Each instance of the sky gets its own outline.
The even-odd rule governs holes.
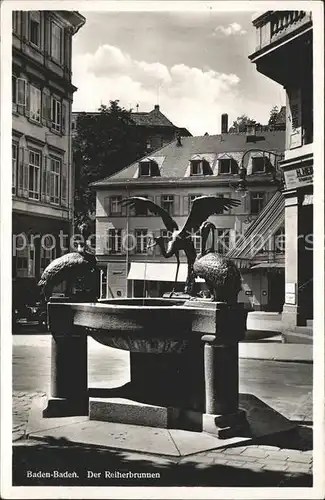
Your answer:
[[[74,95],[73,111],[96,111],[102,103],[108,105],[110,100],[118,100],[122,107],[140,111],[149,112],[159,103],[161,111],[177,126],[187,128],[193,135],[220,134],[221,113],[229,113],[229,127],[238,116],[245,114],[263,124],[267,123],[270,110],[274,105],[286,105],[283,87],[257,72],[256,67],[247,57],[255,51],[256,32],[252,22],[253,12],[218,12],[214,11],[190,12],[185,10],[164,12],[81,12],[86,18],[86,23],[73,38],[73,82],[78,88]]]

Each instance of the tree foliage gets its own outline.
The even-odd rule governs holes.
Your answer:
[[[145,154],[145,141],[142,137],[139,129],[132,119],[131,112],[119,106],[119,100],[111,100],[109,106],[102,105],[96,114],[81,113],[78,117],[76,128],[76,135],[73,141],[73,150],[75,170],[75,226],[84,221],[93,221],[95,212],[95,191],[90,185],[91,183],[112,175],[128,165]]]
[[[253,119],[248,117],[248,116],[244,114],[240,116],[233,122],[232,128],[228,131],[233,132],[244,132],[246,131],[246,127],[250,125],[260,125]]]
[[[268,124],[272,129],[276,124],[276,123],[279,113],[279,109],[276,105],[272,107],[270,111],[270,115],[268,123]]]

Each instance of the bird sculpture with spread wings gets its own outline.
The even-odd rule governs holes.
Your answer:
[[[168,258],[175,255],[177,262],[177,269],[176,271],[175,284],[177,281],[180,262],[179,257],[179,253],[182,249],[187,256],[188,273],[184,292],[192,295],[195,279],[193,272],[193,267],[196,257],[196,251],[191,237],[198,231],[201,226],[211,215],[224,213],[223,212],[239,205],[240,201],[234,199],[211,196],[200,196],[193,201],[189,216],[183,227],[179,228],[176,222],[167,211],[149,199],[142,197],[133,197],[127,198],[121,201],[122,206],[128,206],[142,212],[147,210],[155,215],[160,216],[171,236],[165,249],[165,239],[161,237],[154,238],[154,244],[159,246],[164,257]]]

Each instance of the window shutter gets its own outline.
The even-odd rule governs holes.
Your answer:
[[[68,166],[66,163],[62,163],[61,166],[61,201],[63,206],[67,206],[68,204]]]
[[[41,196],[42,200],[46,201],[46,189],[47,179],[46,175],[47,167],[47,163],[48,157],[45,155],[44,154],[43,161],[42,173],[41,186]]]
[[[174,212],[173,210],[174,215],[180,215],[180,196],[178,195],[174,195]]]
[[[154,202],[158,205],[161,206],[161,195],[156,195],[154,198]]]
[[[61,123],[61,132],[64,136],[66,133],[66,116],[67,108],[66,104],[62,101],[62,106]]]
[[[25,86],[26,94],[25,92],[26,97],[25,114],[25,116],[29,117],[30,115],[30,85],[27,81],[26,83],[26,88]]]
[[[24,148],[20,147],[22,148],[19,148],[19,153],[18,172],[18,181],[17,192],[18,196],[22,196],[23,194],[23,170],[24,152]]]
[[[52,122],[52,103],[51,96],[50,94],[46,94],[46,117],[47,125],[50,129],[51,128]]]
[[[25,106],[26,106],[27,88],[27,83],[26,79],[22,78],[17,78],[16,83],[16,95],[17,109],[20,114],[24,114]]]
[[[105,197],[104,200],[104,209],[107,215],[110,215],[110,197]]]
[[[46,168],[46,174],[45,172],[46,178],[46,187],[45,198],[47,202],[50,202],[51,188],[51,158],[49,157],[47,157]]]
[[[189,213],[189,198],[188,196],[184,196],[183,199],[183,215],[188,215]]]
[[[64,39],[64,64],[67,69],[70,69],[70,41],[71,39],[70,30],[69,28],[65,28],[63,37]]]
[[[121,208],[121,215],[123,216],[127,216],[127,207],[124,205],[122,205]]]
[[[44,89],[42,92],[42,123],[45,125],[49,126],[50,114],[51,114],[50,99],[49,91]]]
[[[24,149],[23,152],[23,180],[22,185],[23,193],[22,191],[23,196],[28,197],[28,183],[29,163],[29,151],[28,149]]]

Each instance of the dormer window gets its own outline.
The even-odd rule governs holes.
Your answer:
[[[270,171],[272,167],[272,165],[269,159],[270,158],[268,158],[264,156],[260,156],[262,157],[258,157],[252,158],[252,172],[253,174],[258,173],[266,173]]]
[[[211,169],[210,164],[207,160],[203,159],[195,159],[191,160],[191,176],[196,176],[209,175],[212,173]]]
[[[139,163],[139,177],[153,177],[158,176],[160,175],[159,168],[158,164],[153,160],[144,160]]]
[[[224,158],[219,160],[219,174],[238,174],[238,163],[232,158]]]

